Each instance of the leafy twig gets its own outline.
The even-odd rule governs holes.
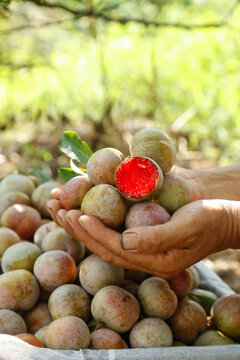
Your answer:
[[[61,9],[73,15],[72,17],[51,21],[44,22],[40,24],[28,24],[0,31],[0,35],[5,35],[14,32],[26,29],[36,29],[48,26],[59,24],[76,19],[83,17],[91,17],[97,19],[101,19],[107,22],[116,22],[122,24],[126,24],[130,22],[133,22],[145,25],[146,26],[165,27],[182,29],[187,30],[203,29],[214,28],[219,28],[227,25],[229,17],[233,14],[240,1],[238,0],[233,4],[220,22],[213,22],[202,24],[185,24],[177,22],[178,23],[161,22],[153,20],[148,20],[143,18],[129,17],[116,17],[105,14],[115,8],[124,2],[124,1],[114,5],[115,6],[106,7],[100,12],[95,11],[91,9],[85,10],[77,10],[71,9],[64,5],[58,3],[52,4],[48,3],[38,0],[29,0],[27,1],[37,4],[35,5],[51,8]]]

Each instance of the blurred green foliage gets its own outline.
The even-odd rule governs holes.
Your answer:
[[[116,129],[129,129],[129,125],[138,119],[142,127],[146,121],[151,121],[152,126],[160,127],[177,137],[179,133],[187,138],[189,150],[200,151],[206,156],[219,158],[219,164],[225,164],[239,160],[240,136],[240,9],[238,1],[222,0],[180,0],[176,1],[164,0],[149,1],[145,0],[125,1],[118,0],[52,1],[12,1],[10,5],[0,9],[0,129],[18,129],[31,123],[31,129],[37,132],[78,129],[81,125],[94,124],[99,131],[112,133]],[[24,151],[32,151],[35,156],[47,156],[44,160],[50,161],[48,150],[39,153],[34,147],[25,146]]]

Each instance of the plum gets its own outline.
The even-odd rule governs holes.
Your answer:
[[[83,243],[69,236],[64,229],[60,228],[57,228],[46,234],[42,242],[41,247],[44,252],[51,250],[62,250],[67,252],[74,260],[77,263],[83,259],[85,254],[85,247]]]
[[[25,205],[19,204],[15,204],[6,209],[2,215],[1,220],[1,224],[3,227],[7,227],[13,230],[18,234],[21,239],[30,240],[33,238],[34,234],[37,229],[41,224],[41,217],[38,211],[32,207]]]
[[[0,266],[3,253],[5,252],[8,247],[12,245],[20,242],[21,240],[18,234],[14,231],[6,227],[0,227]]]
[[[90,333],[88,328],[86,324],[83,320],[78,317],[74,316],[66,316],[55,320],[50,324],[48,326],[45,333],[44,340],[47,347],[52,349],[73,350],[77,350],[81,349],[88,348],[90,341]]]
[[[26,332],[27,330],[26,324],[23,318],[17,313],[11,310],[7,309],[0,309],[0,334],[6,334],[15,335],[19,333]]]
[[[40,185],[35,188],[32,194],[31,200],[33,205],[40,213],[42,215],[47,218],[51,216],[50,215],[46,207],[46,205],[47,201],[51,199],[51,191],[55,188],[61,188],[62,186],[59,182],[51,180]]]
[[[177,309],[178,303],[177,297],[173,291],[171,290],[169,285],[167,281],[161,278],[157,277],[150,277],[141,283],[138,289],[138,297],[143,313],[147,315],[147,316],[158,317],[165,320],[171,317]]]
[[[124,221],[126,215],[127,209],[126,200],[122,197],[117,189],[111,185],[105,184],[99,184],[94,187],[87,192],[82,201],[81,210],[84,215],[89,215],[97,217],[100,220],[106,225],[113,228],[116,228],[121,225]]]
[[[81,286],[73,284],[64,284],[55,289],[51,294],[48,302],[49,310],[54,321],[55,320],[61,317],[73,315],[79,317],[85,321],[85,322],[89,320],[91,312],[90,311],[91,304],[91,300],[89,296]]]
[[[31,202],[29,196],[22,192],[18,191],[10,191],[12,192],[8,192],[0,197],[0,217],[1,217],[4,211],[9,207],[15,204],[22,204],[30,206],[31,204]]]
[[[18,311],[27,311],[33,308],[37,301],[39,296],[39,286],[36,279],[32,273],[26,270],[13,270],[0,275],[0,308],[3,308]]]
[[[22,333],[20,334],[14,335],[23,341],[33,346],[39,347],[41,348],[45,347],[43,343],[37,338],[33,335],[28,333]]]
[[[151,159],[144,157],[128,157],[125,161],[120,164],[116,170],[115,175],[115,183],[121,194],[128,200],[136,202],[149,199],[155,196],[158,192],[162,185],[163,181],[163,176],[162,171],[156,162]]]
[[[92,332],[90,339],[90,344],[89,348],[94,350],[107,349],[119,349],[128,348],[127,344],[126,343],[117,332],[111,329],[104,328],[100,328]]]
[[[87,175],[83,175],[81,176],[77,176],[69,180],[64,186],[61,192],[60,197],[60,202],[62,207],[68,210],[80,208],[82,200],[86,193],[94,186]]]
[[[42,253],[42,252],[37,245],[31,243],[26,241],[22,241],[11,246],[4,252],[2,259],[2,269],[4,273],[12,270],[23,269],[27,270],[31,272],[32,272],[34,264],[36,260]]]
[[[87,173],[91,181],[94,185],[105,184],[114,185],[114,175],[117,168],[122,162],[124,160],[124,156],[120,151],[113,148],[104,148],[95,152],[89,159],[86,167]]]
[[[200,305],[195,302],[186,298],[181,300],[178,307],[176,311],[169,321],[169,325],[173,333],[175,339],[182,342],[186,344],[191,344],[197,338],[198,334],[204,332],[207,326],[207,316],[205,311]]]
[[[120,333],[125,332],[131,329],[137,321],[140,315],[140,306],[136,298],[131,294],[125,290],[117,286],[113,285],[109,285],[99,290],[94,297],[91,304],[91,312],[94,319],[99,321],[103,321],[106,325],[108,327]]]
[[[74,283],[76,276],[76,265],[72,257],[67,253],[63,251],[59,250],[51,250],[53,251],[48,251],[39,256],[35,262],[33,270],[36,277],[40,284],[43,289],[50,292],[57,288],[57,287],[66,283]]]
[[[130,146],[130,150],[131,156],[149,157],[157,162],[161,168],[164,173],[168,172],[173,165],[176,159],[176,150],[173,142],[167,134],[159,129],[147,128],[140,130],[134,134],[131,140]]]
[[[142,320],[137,323],[131,330],[129,337],[130,344],[132,348],[146,348],[163,347],[167,347],[172,345],[173,341],[173,336],[171,330],[164,320],[158,318],[150,317]]]
[[[43,224],[38,228],[34,234],[34,238],[33,240],[35,244],[41,248],[41,245],[43,240],[45,236],[53,230],[59,228],[59,225],[53,221],[48,222]]]
[[[216,300],[211,309],[211,315],[216,326],[218,330],[219,330],[226,335],[232,337],[233,339],[240,340],[240,294],[229,294],[231,295],[226,295]]]
[[[41,328],[48,325],[52,322],[52,318],[48,308],[48,304],[46,303],[39,303],[36,305],[29,311],[24,315],[24,319],[26,323],[27,327],[29,333],[33,334],[39,330]]]
[[[154,197],[152,201],[160,205],[168,211],[171,215],[177,210],[181,207],[191,202],[192,200],[192,191],[189,186],[187,181],[180,177],[175,175],[165,175],[163,183],[158,193]]]
[[[184,271],[174,277],[170,279],[168,279],[168,282],[171,288],[179,298],[183,298],[189,294],[192,289],[193,285],[193,279],[191,271],[189,269],[185,269]]]
[[[31,195],[34,190],[35,186],[33,180],[29,177],[24,175],[18,174],[11,174],[6,176],[2,179],[2,180],[0,184],[0,195],[2,195],[12,191],[18,191],[26,194],[31,197]]]
[[[195,341],[193,345],[196,346],[210,346],[229,345],[234,344],[234,341],[230,338],[226,336],[220,332],[215,330],[209,330],[207,331],[206,331],[200,335],[198,337]]]
[[[124,278],[124,269],[115,265],[102,261],[97,255],[93,254],[88,257],[84,259],[81,263],[79,275],[80,283],[81,285],[89,294],[94,295],[102,288],[108,285],[118,285],[120,286]]]
[[[166,223],[166,222],[170,220],[170,216],[169,214],[164,208],[157,204],[146,201],[142,201],[144,202],[137,203],[132,206],[128,211],[125,220],[125,227],[126,229],[134,227],[143,226],[153,226]]]

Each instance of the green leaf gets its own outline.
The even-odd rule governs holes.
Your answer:
[[[45,182],[52,180],[53,180],[52,176],[51,176],[45,172],[40,168],[33,168],[32,171],[33,174],[42,181]]]
[[[41,148],[34,145],[30,143],[25,143],[27,144],[22,145],[23,150],[29,155],[32,157],[34,156],[35,157],[40,158],[45,161],[47,162],[51,161],[53,157],[52,154],[44,149],[41,149]]]
[[[18,173],[24,175],[28,176],[30,175],[34,175],[43,182],[47,182],[48,181],[53,180],[52,176],[51,176],[45,172],[40,168],[34,167],[35,168],[24,170],[19,170]]]
[[[216,300],[211,298],[210,297],[196,294],[190,293],[189,296],[194,300],[196,300],[196,298],[200,300],[204,303],[209,305],[212,306]]]
[[[83,169],[76,166],[72,158],[70,161],[70,165],[73,171],[78,174],[80,175],[84,175],[86,173],[86,169]]]
[[[58,171],[58,175],[61,180],[65,182],[66,182],[73,178],[73,177],[80,176],[79,174],[75,172],[72,168],[59,168]],[[82,172],[86,172],[86,170],[85,169],[81,169]]]
[[[62,136],[59,147],[61,151],[73,160],[76,160],[81,163],[86,164],[88,160],[91,156],[93,153],[91,149],[89,147],[86,142],[82,141],[76,132],[72,131],[65,131]]]
[[[91,333],[96,330],[100,328],[104,327],[104,323],[97,321],[93,319],[88,323],[88,327],[90,332]]]

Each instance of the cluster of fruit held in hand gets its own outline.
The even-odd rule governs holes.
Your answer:
[[[57,349],[113,349],[194,345],[221,345],[232,344],[240,341],[240,295],[230,295],[217,299],[216,295],[208,291],[197,288],[199,284],[199,274],[194,266],[168,281],[139,271],[127,270],[105,262],[85,248],[84,244],[72,238],[54,222],[49,219],[46,203],[51,197],[51,190],[56,187],[62,188],[60,202],[65,209],[80,209],[85,214],[96,216],[108,226],[116,228],[125,222],[125,227],[162,224],[170,219],[170,214],[191,200],[191,193],[186,183],[180,178],[166,174],[175,161],[175,150],[170,138],[159,130],[147,129],[136,133],[133,137],[130,150],[132,156],[125,160],[120,152],[114,149],[101,149],[91,156],[87,164],[87,175],[74,177],[63,186],[58,182],[50,181],[36,186],[31,178],[23,175],[13,174],[5,177],[0,184],[0,215],[1,219],[0,236],[0,333],[13,335],[35,346]]]
[[[176,158],[176,151],[173,143],[169,136],[159,129],[143,129],[134,134],[130,146],[130,156],[125,159],[121,152],[112,148],[103,148],[92,154],[87,163],[85,175],[74,177],[66,183],[61,193],[60,200],[62,207],[68,210],[73,209],[81,209],[82,214],[95,216],[108,226],[112,228],[119,228],[124,222],[125,228],[140,226],[151,226],[162,224],[169,221],[171,215],[178,209],[192,200],[192,194],[187,182],[182,178],[176,175],[166,174],[172,167]]]

